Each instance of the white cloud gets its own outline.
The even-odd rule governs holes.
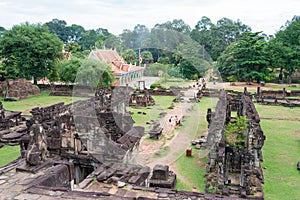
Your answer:
[[[248,25],[255,31],[263,31],[268,34],[273,34],[288,20],[292,19],[293,16],[298,14],[300,3],[298,0],[285,0],[283,4],[277,1],[265,0],[266,1],[256,0],[249,1],[243,0],[175,0],[171,1],[153,0],[131,0],[113,0],[109,1],[97,0],[45,0],[41,1],[37,0],[31,0],[21,1],[13,0],[7,1],[0,2],[0,25],[9,28],[17,24],[27,21],[31,23],[45,22],[50,21],[54,18],[65,20],[69,25],[74,24],[82,25],[86,29],[106,28],[111,32],[115,34],[120,34],[123,29],[132,29],[137,24],[143,24],[150,28],[159,23],[163,23],[169,20],[178,19],[182,19],[193,28],[202,16],[208,16],[214,23],[224,17],[234,20],[240,19],[243,23]]]

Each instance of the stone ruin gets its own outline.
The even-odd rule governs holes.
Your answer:
[[[40,90],[38,86],[34,85],[29,81],[28,81],[25,79],[19,79],[15,80],[11,79],[7,79],[7,80],[1,82],[0,85],[0,90],[5,100],[13,100],[13,98],[22,99],[24,99],[28,97],[28,95],[33,95],[40,94]]]
[[[27,134],[28,127],[26,125],[26,118],[25,116],[21,116],[21,112],[12,111],[4,110],[2,102],[0,102],[0,143],[6,144],[9,145],[15,145],[19,144],[23,135]]]
[[[289,92],[284,88],[281,90],[261,90],[261,88],[259,87],[257,87],[257,91],[255,96],[257,102],[266,105],[278,105],[288,107],[300,107],[300,99],[298,98],[296,98],[300,96],[300,91],[298,90],[292,90]]]
[[[160,135],[161,136],[163,129],[164,128],[160,126],[162,125],[158,122],[154,122],[150,127],[150,129],[148,133],[151,139],[157,139],[155,140],[159,139]]]
[[[155,103],[154,99],[150,95],[148,91],[145,91],[144,94],[141,95],[138,91],[136,91],[132,93],[129,101],[129,106],[140,107],[144,107],[151,106],[155,105]]]
[[[150,186],[151,187],[170,188],[175,188],[176,180],[176,174],[173,173],[175,172],[169,171],[169,166],[165,165],[155,165],[153,169],[153,172],[149,182]]]
[[[220,92],[220,96],[215,111],[211,115],[211,121],[209,121],[209,126],[207,142],[209,150],[209,158],[206,170],[206,186],[205,191],[225,196],[246,198],[249,199],[264,199],[262,185],[264,182],[263,174],[260,163],[263,161],[261,149],[264,143],[265,138],[260,126],[260,119],[251,98],[246,94],[242,94],[239,102],[229,101],[225,90]],[[225,130],[226,126],[229,122],[234,120],[231,116],[231,108],[236,108],[238,116],[243,116],[247,117],[249,125],[247,129],[244,143],[244,147],[240,148],[229,145],[225,140]]]
[[[144,133],[144,127],[134,127],[132,118],[126,110],[124,101],[129,98],[123,88],[119,88],[112,94],[105,90],[98,90],[95,97],[87,100],[75,102],[69,105],[61,103],[42,108],[38,107],[31,110],[32,117],[24,119],[27,130],[26,134],[21,137],[20,144],[22,157],[4,167],[0,168],[0,196],[4,197],[21,199],[46,198],[62,199],[66,198],[79,199],[85,198],[90,199],[186,199],[239,199],[234,197],[228,197],[215,194],[180,191],[175,190],[176,175],[169,170],[168,166],[160,165],[155,166],[152,172],[150,167],[133,164],[125,164],[131,159],[133,152],[138,149],[140,139]]]

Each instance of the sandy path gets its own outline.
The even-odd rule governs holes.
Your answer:
[[[174,123],[169,123],[169,118],[176,115],[182,122],[182,117],[190,116],[188,120],[195,120],[196,123],[199,118],[199,108],[198,104],[192,103],[189,102],[189,98],[193,98],[196,91],[197,90],[191,89],[184,93],[184,101],[180,103],[175,105],[174,109],[168,112],[166,116],[161,120],[161,124],[163,127],[163,132],[160,140],[156,141],[152,141],[146,138],[150,137],[147,135],[143,137],[140,143],[139,150],[137,157],[137,163],[148,166],[153,167],[157,164],[164,164],[169,165],[179,158],[184,152],[185,154],[185,149],[190,146],[190,141],[195,138],[195,134],[197,133],[197,130],[189,130],[189,127],[184,127],[185,123],[183,119],[182,127],[176,127]],[[156,155],[154,154],[160,150],[161,155]]]

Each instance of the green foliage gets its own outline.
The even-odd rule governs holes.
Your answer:
[[[120,34],[120,38],[122,42],[122,45],[124,49],[137,49],[141,47],[142,47],[143,43],[149,36],[149,31],[147,27],[145,25],[137,24],[134,28],[134,30],[133,31],[126,29]]]
[[[149,51],[143,51],[142,53],[141,51],[142,61],[142,62],[148,64],[153,62],[153,57],[151,52]]]
[[[291,84],[291,77],[296,70],[300,68],[300,41],[299,37],[300,33],[300,16],[295,16],[291,21],[287,21],[286,25],[282,29],[276,33],[276,37],[271,39],[268,45],[268,49],[269,55],[271,61],[272,67],[281,69],[280,78],[282,81],[282,70],[284,69],[287,76],[289,84]]]
[[[86,84],[92,87],[100,87],[109,86],[114,80],[114,75],[113,75],[111,70],[111,66],[110,66],[103,62],[98,61],[93,59],[88,59],[90,60],[85,60],[82,64],[82,65],[78,70],[78,71],[77,75],[75,83],[76,82],[80,84]]]
[[[11,30],[5,31],[3,35],[0,39],[0,47],[1,57],[6,58],[4,62],[5,67],[8,69],[18,73],[17,76],[22,77],[29,79],[34,78],[35,82],[39,79],[47,76],[55,71],[57,60],[62,57],[62,43],[57,36],[49,33],[47,29],[44,28],[39,25],[31,25],[27,23],[26,24],[14,26]]]
[[[173,66],[169,66],[167,71],[168,75],[172,77],[181,78],[183,77],[179,67]]]
[[[175,19],[171,22],[172,21],[168,21],[162,24],[157,24],[156,23],[155,28],[165,29],[174,30],[174,31],[186,34],[189,34],[191,30],[190,26],[187,24],[181,19]]]
[[[72,83],[76,82],[75,81],[78,70],[80,67],[82,63],[82,60],[78,59],[74,59],[70,60],[63,60],[60,62],[60,66],[59,75],[61,81],[67,83],[67,84]]]
[[[122,55],[123,58],[125,59],[127,63],[131,63],[133,64],[137,63],[137,59],[136,52],[134,50],[130,49],[126,50]]]
[[[170,60],[169,57],[159,57],[157,61],[158,63],[163,64],[170,64]]]
[[[245,147],[246,143],[245,141],[246,137],[246,132],[248,128],[249,124],[248,122],[248,118],[244,116],[241,116],[237,118],[236,123],[231,123],[231,122],[226,125],[225,134],[225,142],[231,146],[231,147],[235,147],[241,149]]]
[[[144,76],[162,76],[162,75],[167,73],[168,66],[166,65],[164,65],[159,63],[156,63],[148,65],[146,69],[144,74],[146,75]]]
[[[259,32],[255,33],[248,32],[243,34],[244,37],[237,42],[233,43],[229,46],[226,49],[220,57],[219,57],[217,65],[222,76],[231,76],[233,75],[237,77],[238,81],[246,81],[249,83],[254,79],[258,81],[261,80],[265,80],[265,77],[269,75],[270,71],[268,67],[269,62],[267,57],[266,48],[267,44],[263,36],[261,36]]]
[[[193,77],[194,80],[197,81],[199,80],[199,78],[198,74],[194,74]]]
[[[154,83],[149,86],[151,87],[149,88],[154,89],[158,87],[160,87],[162,86],[158,83]]]
[[[191,32],[191,37],[201,45],[204,45],[205,49],[213,60],[217,60],[221,54],[231,43],[236,42],[242,37],[242,33],[251,31],[251,28],[249,26],[245,25],[240,21],[234,21],[230,19],[226,18],[221,18],[223,19],[218,20],[216,24],[213,24],[209,18],[204,15]]]
[[[78,52],[81,48],[81,46],[76,42],[67,42],[64,47],[65,51],[69,52],[74,53]]]

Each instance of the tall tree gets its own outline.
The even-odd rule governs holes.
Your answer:
[[[204,45],[205,49],[210,55],[213,60],[217,60],[217,59],[226,48],[228,46],[232,43],[238,41],[242,37],[242,33],[251,31],[251,28],[249,26],[245,25],[240,21],[234,21],[230,19],[226,18],[221,18],[223,19],[218,20],[216,24],[213,24],[209,18],[204,16],[196,25],[194,29],[193,29],[191,33],[191,37],[199,43],[199,44]]]
[[[67,30],[66,33],[68,38],[67,39],[68,42],[75,42],[79,43],[82,38],[83,34],[85,33],[85,29],[81,26],[80,25],[72,24],[72,25],[67,27],[66,30]]]
[[[68,36],[69,35],[66,21],[57,19],[53,19],[53,20],[44,24],[46,26],[47,26],[50,32],[51,33],[56,35],[64,42],[62,43],[67,43],[68,39],[69,39]]]
[[[267,42],[265,41],[263,36],[260,35],[260,32],[253,33],[249,32],[245,32],[243,38],[236,42],[231,44],[224,52],[218,61],[218,65],[221,75],[226,76],[236,76],[237,80],[245,80],[249,85],[252,80],[264,80],[270,75],[269,72],[270,72],[268,68],[269,62],[266,51]]]
[[[141,47],[144,41],[148,38],[150,33],[148,29],[145,25],[137,24],[134,28],[134,30],[132,31],[127,29],[123,30],[122,34],[120,34],[120,38],[124,49],[133,49],[135,50]]]
[[[172,30],[182,33],[187,34],[189,34],[191,30],[190,26],[187,24],[181,19],[175,19],[171,22],[172,21],[168,21],[162,24],[157,24],[156,23],[155,28],[160,28]]]
[[[288,79],[288,83],[291,84],[291,77],[296,70],[300,68],[300,16],[295,16],[291,21],[287,21],[285,25],[275,34],[275,38],[271,39],[269,43],[269,49],[271,53],[270,55],[272,63],[274,67],[279,67],[281,73],[284,69]],[[282,75],[278,78],[282,79]]]
[[[151,52],[149,51],[143,51],[142,53],[141,51],[142,61],[143,63],[148,64],[153,62],[153,57]]]
[[[92,29],[93,30],[89,30],[83,33],[82,37],[79,43],[80,47],[81,45],[82,50],[90,50],[94,48],[95,48],[96,43],[98,40],[98,36],[96,31]]]
[[[122,55],[122,57],[127,61],[125,62],[130,63],[135,64],[137,61],[137,56],[135,51],[131,49],[129,49],[125,51]]]
[[[38,79],[51,75],[56,69],[58,59],[62,57],[62,50],[63,44],[58,37],[52,34],[45,28],[39,25],[32,25],[26,22],[26,24],[14,26],[11,30],[5,31],[3,35],[0,39],[0,47],[1,57],[5,59],[4,63],[6,67],[11,69],[15,68],[19,75],[19,77],[24,77],[28,79],[34,78],[34,82],[36,83]]]
[[[59,76],[61,81],[67,83],[67,84],[75,82],[78,70],[81,66],[82,64],[82,60],[78,59],[74,59],[70,60],[62,60],[60,63],[59,72]]]
[[[87,60],[85,60],[82,64],[82,65],[78,70],[78,72],[76,78],[76,82],[80,84],[85,83],[88,85],[92,87],[101,87],[108,86],[113,83],[114,79],[114,75],[112,73],[111,66],[107,65],[106,63],[91,59]]]

